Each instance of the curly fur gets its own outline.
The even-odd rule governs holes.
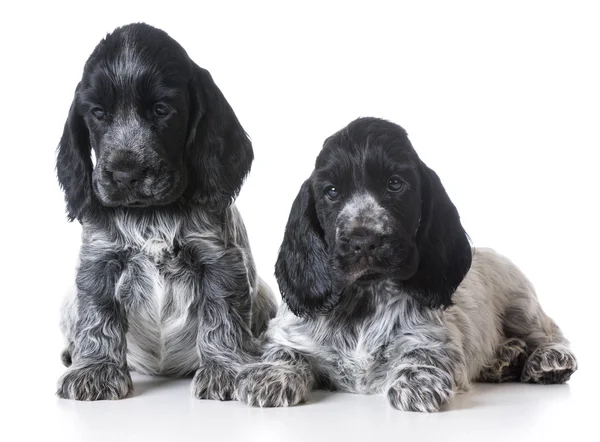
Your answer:
[[[270,290],[257,276],[243,221],[233,202],[252,164],[252,146],[234,113],[207,71],[197,66],[179,45],[162,31],[141,23],[119,28],[99,43],[87,62],[68,117],[58,151],[57,174],[66,199],[68,218],[81,221],[83,232],[75,289],[63,306],[61,326],[67,342],[61,358],[69,368],[60,380],[57,394],[61,397],[82,400],[119,399],[132,392],[129,370],[155,375],[179,376],[194,375],[192,390],[196,397],[223,400],[234,399],[234,378],[242,366],[253,361],[257,354],[256,339],[274,313],[276,305]],[[92,150],[97,158],[96,165],[91,160]]]
[[[564,383],[578,366],[559,327],[543,312],[531,283],[513,263],[489,249],[471,249],[457,212],[436,174],[419,160],[402,127],[382,120],[364,117],[327,139],[310,178],[304,183],[292,208],[276,267],[276,275],[285,301],[266,331],[262,362],[246,367],[237,377],[238,398],[254,406],[286,406],[305,401],[312,387],[368,394],[386,394],[391,405],[399,410],[430,412],[439,410],[455,393],[467,390],[477,380],[499,382],[511,380],[542,383]]]

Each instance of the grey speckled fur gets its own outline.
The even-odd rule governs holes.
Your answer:
[[[502,382],[512,380],[540,383],[564,383],[578,366],[560,329],[542,310],[531,283],[513,263],[489,249],[472,249],[455,207],[436,173],[420,160],[403,127],[379,118],[365,117],[353,121],[325,140],[310,177],[304,182],[291,208],[275,270],[284,304],[269,325],[263,349],[263,361],[247,366],[237,377],[236,386],[239,399],[260,407],[290,406],[305,401],[312,388],[326,388],[355,393],[384,394],[394,409],[428,412],[437,411],[457,392],[467,390],[473,381]]]
[[[276,307],[275,301],[267,286],[257,277],[244,226],[236,209],[233,205],[227,212],[227,221],[222,225],[201,209],[191,210],[184,218],[179,211],[176,216],[158,212],[146,216],[128,215],[126,211],[115,210],[112,230],[83,222],[83,241],[78,269],[77,288],[64,304],[60,325],[68,341],[63,360],[72,364],[60,381],[58,393],[62,397],[87,400],[122,398],[133,390],[128,369],[151,375],[182,376],[194,374],[193,391],[197,397],[233,399],[233,379],[242,366],[256,356],[255,336],[264,330]]]
[[[511,369],[511,359],[506,359],[507,350],[522,342],[527,355],[519,367],[521,381],[545,383],[566,381],[577,366],[567,341],[555,323],[543,312],[531,284],[513,263],[489,249],[474,249],[472,267],[453,297],[454,305],[445,310],[421,308],[416,302],[388,281],[365,287],[357,287],[352,295],[342,300],[334,312],[311,319],[295,316],[284,304],[272,321],[266,335],[264,362],[247,367],[238,377],[239,398],[256,406],[286,406],[305,401],[310,390],[315,387],[336,389],[354,393],[386,393],[391,405],[398,409],[417,411],[436,411],[457,392],[467,390],[472,382],[479,380],[494,381],[508,380],[506,371]],[[345,320],[361,301],[373,305],[372,313],[353,321]],[[515,351],[515,359],[523,352]]]

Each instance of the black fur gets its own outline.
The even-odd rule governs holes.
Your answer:
[[[390,278],[423,305],[430,307],[445,307],[451,304],[451,296],[470,268],[471,262],[471,248],[457,211],[436,174],[419,159],[404,130],[398,125],[377,118],[360,118],[326,140],[310,178],[303,184],[291,210],[276,266],[276,276],[284,299],[294,313],[309,316],[330,311],[349,287],[376,279]],[[379,219],[348,219],[343,210],[352,196],[368,192],[385,211]],[[367,261],[357,259],[351,249],[357,235],[372,235],[378,246]],[[401,191],[391,192],[387,187],[393,177],[403,184]],[[326,195],[332,185],[341,193],[334,201]],[[382,231],[375,234],[369,223],[380,223]]]
[[[118,399],[132,393],[130,370],[154,375],[183,376],[195,373],[191,389],[197,398],[233,400],[233,382],[239,369],[258,354],[253,330],[263,331],[276,309],[269,289],[258,279],[243,222],[233,203],[254,159],[251,143],[227,101],[207,71],[194,64],[182,47],[164,32],[142,23],[120,27],[101,41],[87,61],[73,101],[58,150],[57,174],[65,195],[69,220],[78,219],[84,228],[75,295],[64,304],[61,323],[67,343],[61,359],[69,368],[59,381],[59,397],[83,400]]]
[[[201,203],[217,212],[223,211],[235,198],[251,166],[253,155],[251,143],[230,106],[208,72],[195,64],[180,45],[164,32],[145,24],[136,24],[118,28],[98,45],[86,63],[81,81],[77,87],[58,150],[57,175],[65,194],[69,220],[98,216],[115,206],[135,208],[186,203]],[[138,171],[141,177],[132,185],[120,187],[114,178],[114,171]],[[167,116],[156,116],[155,111],[157,104],[167,109]],[[98,163],[93,167],[91,156],[93,149]],[[99,108],[103,115],[99,118],[95,115]]]

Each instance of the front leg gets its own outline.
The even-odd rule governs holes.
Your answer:
[[[192,391],[195,397],[202,399],[228,400],[235,399],[234,390],[234,380],[241,368],[257,357],[256,343],[251,332],[251,310],[252,304],[251,293],[254,283],[251,278],[240,250],[234,245],[223,251],[217,260],[207,263],[203,267],[201,279],[198,284],[199,294],[197,349],[199,360],[199,366],[192,383]]]
[[[251,364],[243,369],[239,374],[236,380],[236,393],[239,400],[253,406],[266,407],[282,407],[293,406],[306,401],[309,393],[315,383],[315,377],[307,358],[292,348],[266,342],[263,357],[263,362]]]
[[[462,354],[447,337],[447,333],[444,329],[424,328],[415,330],[412,334],[401,337],[398,346],[401,350],[388,374],[387,398],[391,406],[397,409],[405,411],[436,412],[450,400],[456,390],[455,374],[462,361]]]
[[[83,245],[81,255],[81,262],[76,279],[77,293],[77,319],[75,326],[71,358],[72,364],[58,381],[57,395],[63,399],[87,400],[120,399],[128,395],[133,390],[131,378],[127,368],[125,335],[127,326],[125,314],[115,297],[115,286],[121,273],[123,261],[117,252],[100,253],[96,250],[90,249]]]

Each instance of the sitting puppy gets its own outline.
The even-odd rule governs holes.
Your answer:
[[[253,160],[252,145],[235,115],[209,73],[192,62],[183,48],[164,32],[144,24],[131,24],[117,29],[98,44],[85,65],[82,79],[77,87],[58,150],[57,175],[65,194],[69,220],[78,219],[84,228],[74,296],[65,303],[61,324],[69,345],[62,355],[66,366],[70,366],[58,383],[58,397],[80,400],[120,399],[132,392],[131,370],[154,375],[181,376],[195,374],[192,387],[195,397],[222,400],[233,399],[235,377],[241,367],[258,354],[255,339],[276,311],[274,297],[257,276],[244,225],[233,203]]]
[[[429,412],[438,410],[458,391],[467,389],[472,381],[519,381],[539,383],[563,383],[578,367],[558,326],[542,311],[530,282],[511,262],[488,249],[471,249],[455,208],[436,174],[420,160],[402,128],[384,120],[366,118],[357,120],[326,140],[311,177],[304,183],[292,207],[276,267],[276,275],[285,303],[270,324],[266,335],[263,362],[248,366],[237,376],[237,398],[260,407],[289,406],[305,401],[311,388],[335,389],[356,393],[385,393],[391,405],[397,409]]]

